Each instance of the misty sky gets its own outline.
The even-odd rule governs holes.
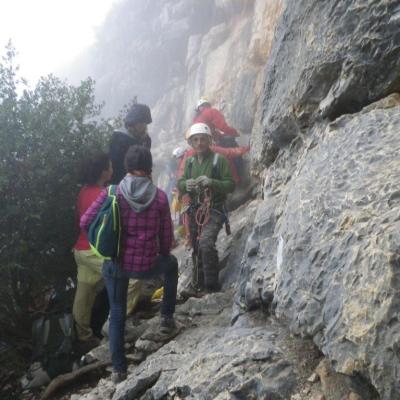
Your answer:
[[[93,42],[95,37],[96,27],[100,26],[112,4],[121,0],[0,0],[0,54],[4,55],[4,46],[10,38],[18,52],[18,62],[21,68],[21,74],[28,79],[29,83],[34,83],[41,76],[59,70],[64,65],[70,63],[73,59]]]

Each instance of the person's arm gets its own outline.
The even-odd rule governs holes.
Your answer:
[[[109,189],[105,189],[100,192],[100,193],[96,199],[81,217],[80,220],[80,228],[87,232],[91,223],[93,222],[107,197],[107,190]]]
[[[224,116],[216,109],[211,109],[210,112],[211,121],[214,126],[221,131],[226,135],[235,137],[239,136],[239,133],[234,128],[229,126],[226,122]]]
[[[173,240],[173,233],[172,220],[171,216],[170,209],[166,195],[165,196],[165,200],[162,207],[161,212],[160,219],[159,242],[159,253],[166,256],[170,254],[171,249]]]
[[[220,155],[218,158],[218,162],[217,166],[219,174],[219,179],[212,179],[211,181],[210,188],[214,190],[214,192],[222,194],[227,194],[233,192],[235,187],[235,183],[233,179],[231,170],[230,169],[228,161],[224,157]]]
[[[236,147],[224,147],[213,145],[212,147],[211,145],[211,150],[216,153],[221,154],[227,158],[232,159],[240,156],[249,152],[250,148],[250,146]]]

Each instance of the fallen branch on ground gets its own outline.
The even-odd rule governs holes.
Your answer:
[[[70,382],[83,375],[89,372],[93,371],[97,369],[107,367],[112,363],[109,361],[99,361],[92,364],[90,364],[66,374],[60,375],[55,378],[50,382],[42,396],[40,400],[46,400],[50,398],[56,391]]]

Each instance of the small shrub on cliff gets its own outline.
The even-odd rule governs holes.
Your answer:
[[[75,225],[74,205],[78,189],[76,182],[76,171],[80,161],[88,151],[105,147],[110,133],[110,126],[96,120],[102,107],[94,103],[94,82],[89,78],[76,87],[70,86],[53,76],[42,78],[33,90],[27,88],[25,82],[18,77],[18,71],[13,62],[15,54],[12,46],[7,46],[5,55],[0,62],[0,266],[0,338],[16,334],[27,320],[27,312],[33,301],[32,295],[47,283],[72,273],[74,266],[71,255],[71,249],[76,232]]]

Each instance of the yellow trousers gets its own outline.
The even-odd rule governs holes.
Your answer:
[[[78,339],[84,341],[91,339],[94,336],[90,325],[92,309],[95,301],[96,295],[103,286],[102,271],[103,260],[95,255],[91,250],[74,250],[74,256],[77,267],[77,285],[73,307],[73,314],[75,322]],[[150,298],[156,289],[158,289],[162,284],[161,282],[145,281],[130,279],[128,287],[127,304],[127,315],[133,313],[139,301],[145,298]]]

